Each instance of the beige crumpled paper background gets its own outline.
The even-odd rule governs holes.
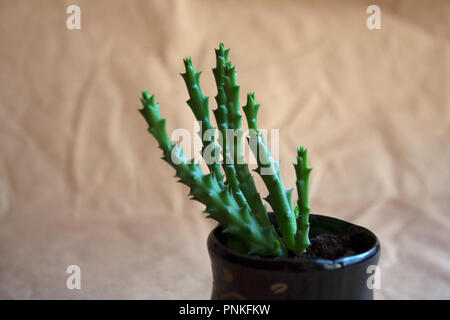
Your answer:
[[[450,4],[445,1],[375,1],[381,8],[382,30],[366,29],[368,1],[23,1],[0,1],[0,297],[5,299],[182,298],[191,299],[210,298],[211,276],[205,238],[215,223],[202,217],[202,205],[188,200],[186,187],[175,182],[173,170],[160,159],[161,153],[138,112],[140,91],[147,88],[156,94],[169,129],[182,128],[192,129],[193,117],[185,102],[187,95],[179,73],[183,71],[182,57],[190,55],[201,74],[205,94],[216,95],[211,69],[215,64],[214,49],[222,39],[232,49],[231,58],[238,71],[243,103],[246,91],[254,91],[261,106],[259,119],[261,128],[280,128],[282,169],[286,187],[293,187],[295,151],[298,145],[308,146],[312,168],[311,205],[314,212],[334,216],[372,229],[382,241],[381,289],[376,291],[376,298],[450,298],[449,220],[450,150]],[[66,266],[78,264],[82,271],[82,290],[66,290]],[[72,3],[81,6],[81,30],[66,29],[66,7]]]

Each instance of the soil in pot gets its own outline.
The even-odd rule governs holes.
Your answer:
[[[297,256],[295,258],[301,257],[302,258],[306,257],[314,259],[327,259],[332,260],[353,255],[356,253],[353,247],[351,239],[349,235],[322,234],[317,236],[310,240],[311,244],[307,249],[305,253]]]

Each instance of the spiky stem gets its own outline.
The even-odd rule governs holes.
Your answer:
[[[257,190],[253,177],[250,173],[248,166],[243,160],[243,154],[241,120],[239,93],[240,88],[237,82],[237,77],[235,69],[228,58],[230,49],[225,49],[224,44],[220,43],[219,48],[215,49],[216,55],[216,67],[213,71],[218,91],[216,98],[218,108],[226,110],[227,116],[227,129],[234,129],[235,135],[231,138],[234,140],[224,138],[224,145],[227,149],[224,152],[224,159],[230,159],[231,165],[234,166],[239,186],[247,201],[253,213],[263,227],[270,228],[271,226],[266,207],[263,203],[260,195]],[[229,156],[228,151],[233,151],[233,156]]]
[[[221,133],[222,139],[223,160],[222,164],[225,174],[227,181],[234,196],[236,200],[240,207],[244,206],[248,206],[247,200],[239,187],[239,182],[236,175],[236,171],[234,165],[230,159],[230,155],[227,151],[228,147],[227,131],[228,127],[227,116],[227,110],[225,106],[219,105],[217,109],[213,110],[215,116],[219,131]]]
[[[208,97],[204,97],[201,90],[199,79],[201,73],[195,71],[191,58],[185,58],[184,63],[186,71],[182,76],[184,78],[190,97],[187,103],[191,108],[197,120],[202,123],[202,134],[203,148],[202,152],[204,159],[207,155],[205,152],[209,145],[212,149],[211,154],[214,158],[219,155],[215,153],[218,149],[214,142],[213,138],[204,140],[204,133],[208,130],[214,129],[210,121],[209,114]],[[228,166],[229,167],[224,166],[224,171],[231,190],[240,208],[248,205],[246,200],[238,186],[238,182],[235,176],[235,173],[232,167]],[[217,163],[210,163],[209,166],[210,169],[218,179],[219,183],[222,187],[223,176]],[[221,110],[213,110],[214,114],[216,118],[220,131],[224,139],[223,123],[221,115]],[[208,159],[209,162],[212,159]]]
[[[308,167],[308,157],[307,150],[302,145],[297,151],[297,163],[294,165],[296,173],[296,184],[298,195],[297,205],[298,209],[297,228],[295,251],[297,254],[305,252],[307,247],[310,245],[309,236],[309,215],[310,211],[309,198],[309,192],[310,174],[312,169]]]
[[[295,250],[295,235],[297,231],[297,226],[296,219],[292,203],[292,190],[286,190],[283,183],[281,175],[279,171],[279,167],[273,160],[266,142],[263,135],[259,132],[257,124],[257,115],[259,108],[259,104],[256,104],[254,92],[247,95],[247,104],[243,108],[250,131],[250,147],[256,158],[258,165],[257,171],[261,176],[270,194],[265,198],[271,206],[278,221],[279,229],[285,240],[288,249]]]
[[[186,84],[190,98],[187,102],[195,117],[201,124],[201,130],[199,134],[203,144],[202,155],[206,162],[210,171],[221,186],[223,186],[223,175],[221,171],[216,151],[217,151],[217,147],[214,142],[214,128],[211,124],[209,114],[209,98],[203,95],[200,83],[200,77],[201,73],[195,71],[191,58],[184,58],[184,62],[186,73],[181,74]],[[205,136],[207,129],[210,134]],[[206,152],[210,148],[210,153]]]
[[[159,108],[159,104],[155,103],[155,97],[144,90],[141,100],[144,108],[139,110],[149,125],[148,131],[154,136],[163,152],[163,159],[173,167],[176,171],[176,176],[179,180],[190,188],[190,194],[192,198],[203,203],[206,207],[205,212],[209,213],[209,217],[218,221],[224,227],[224,232],[241,241],[249,248],[247,254],[255,254],[265,256],[286,256],[286,252],[283,247],[270,230],[260,227],[257,221],[250,213],[247,207],[240,208],[230,193],[227,186],[221,187],[212,174],[204,174],[199,165],[192,160],[185,158],[179,145],[174,145],[169,139],[165,125],[165,119],[161,118]]]

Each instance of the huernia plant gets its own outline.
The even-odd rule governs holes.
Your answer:
[[[257,162],[256,172],[260,175],[269,192],[264,200],[269,203],[273,211],[275,219],[270,219],[267,208],[257,189],[248,165],[244,160],[242,118],[240,100],[240,87],[237,82],[237,73],[229,58],[229,50],[221,43],[216,51],[216,66],[213,71],[217,89],[216,101],[217,107],[213,112],[220,138],[217,144],[212,133],[215,129],[210,121],[209,98],[203,95],[200,83],[200,73],[195,71],[191,58],[184,58],[185,72],[182,76],[186,84],[189,96],[188,104],[201,128],[199,133],[202,138],[202,155],[206,161],[209,173],[204,173],[199,164],[185,157],[180,145],[172,142],[167,133],[165,120],[160,115],[159,104],[155,102],[155,97],[144,90],[141,100],[143,107],[140,111],[149,126],[148,130],[158,142],[163,154],[163,159],[175,169],[178,180],[190,188],[190,197],[206,205],[205,214],[219,222],[227,236],[229,248],[248,255],[289,257],[289,255],[303,253],[309,245],[309,182],[311,169],[308,165],[307,150],[302,147],[297,150],[297,160],[295,164],[296,182],[298,197],[297,204],[294,209],[292,198],[292,190],[285,190],[278,163],[273,160],[266,141],[257,124],[259,106],[256,102],[254,93],[247,94],[247,103],[242,109],[246,117],[249,134],[248,141]]]

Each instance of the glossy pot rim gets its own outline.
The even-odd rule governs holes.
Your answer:
[[[354,255],[339,258],[334,260],[324,259],[316,259],[303,257],[291,258],[281,258],[279,257],[269,258],[257,256],[247,256],[231,250],[226,247],[219,239],[222,234],[220,225],[216,227],[210,232],[207,242],[209,252],[211,257],[216,256],[234,263],[238,263],[243,265],[260,269],[292,271],[297,271],[313,269],[318,270],[335,270],[354,265],[372,258],[377,258],[380,252],[380,243],[376,235],[372,232],[365,228],[334,217],[315,214],[310,214],[310,236],[326,233],[337,234],[359,234],[364,236],[371,243],[367,249]]]

